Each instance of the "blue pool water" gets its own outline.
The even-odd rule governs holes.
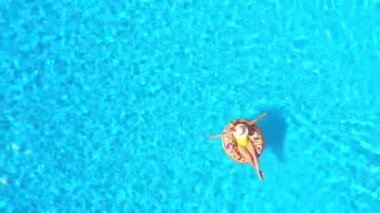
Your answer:
[[[380,212],[380,72],[380,2],[375,0],[365,1],[335,1],[331,0],[307,1],[204,1],[198,0],[166,1],[125,1],[83,0],[64,1],[20,0],[3,0],[0,4],[0,212],[345,212]],[[265,111],[269,115],[258,124],[265,134],[266,145],[260,164],[266,178],[262,183],[248,164],[237,164],[225,155],[220,139],[209,141],[206,136],[221,132],[229,121],[236,118],[253,118]]]

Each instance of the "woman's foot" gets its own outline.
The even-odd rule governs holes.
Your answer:
[[[261,181],[263,181],[264,177],[264,175],[262,171],[261,170],[257,172],[258,175]]]

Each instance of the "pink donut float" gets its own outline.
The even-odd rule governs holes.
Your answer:
[[[262,153],[264,148],[264,138],[261,130],[256,124],[252,125],[249,125],[249,120],[245,119],[238,119],[230,122],[225,128],[223,132],[225,132],[230,131],[234,129],[236,125],[240,124],[244,124],[250,127],[250,135],[254,134],[253,135],[254,140],[252,141],[258,154],[258,158]],[[222,137],[222,144],[225,151],[228,156],[233,160],[240,163],[246,163],[248,162],[240,153],[238,149],[236,141],[233,135],[228,135],[230,136],[226,136]]]

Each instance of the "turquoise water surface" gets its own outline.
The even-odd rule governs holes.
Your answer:
[[[160,1],[76,0],[69,1],[29,0],[3,0],[0,4],[0,212],[291,212],[380,212],[380,14],[380,2],[375,0],[361,1],[322,0],[318,1],[219,1],[205,0]],[[221,132],[228,122],[237,118],[253,118],[266,111],[269,115],[257,124],[262,128],[266,141],[265,151],[259,159],[266,178],[262,183],[248,164],[237,164],[224,153],[220,139],[208,140],[208,135]]]

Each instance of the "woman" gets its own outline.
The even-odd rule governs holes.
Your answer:
[[[252,141],[254,141],[253,136],[255,133],[252,126],[261,119],[267,115],[267,113],[264,113],[260,115],[260,116],[253,120],[248,123],[248,125],[242,124],[240,124],[236,125],[234,129],[228,132],[223,133],[217,135],[209,136],[209,140],[218,137],[222,137],[227,136],[232,134],[234,137],[238,146],[238,149],[241,154],[252,166],[256,171],[260,179],[263,180],[263,173],[260,169],[258,159],[258,155],[256,151],[255,147]]]

